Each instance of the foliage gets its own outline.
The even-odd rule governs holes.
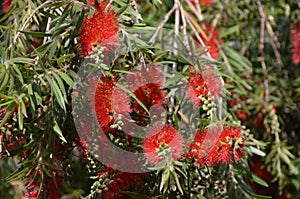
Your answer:
[[[299,1],[246,1],[224,0],[217,1],[171,0],[149,0],[132,1],[117,0],[103,3],[91,0],[5,0],[0,19],[0,119],[0,194],[1,198],[51,198],[159,198],[295,198],[300,196],[299,174],[300,170],[299,119],[300,94],[299,63],[297,59],[297,25],[300,20]],[[95,142],[89,137],[96,131],[94,125],[100,126],[108,140],[120,149],[138,153],[145,152],[146,167],[152,172],[138,173],[125,172],[114,169],[114,164],[118,164],[118,158],[111,166],[102,163],[93,150],[108,147],[98,141],[105,137],[98,136]],[[145,140],[124,133],[127,124],[132,132],[153,122],[159,122],[164,115],[167,119],[167,124],[161,124],[147,131]],[[180,126],[187,126],[193,130],[193,137]],[[187,94],[180,93],[181,82],[188,82],[183,89]],[[89,119],[95,110],[96,125]],[[125,86],[114,91],[115,87],[125,82]],[[78,119],[78,114],[84,112],[85,116]],[[17,185],[22,185],[24,190],[18,190]],[[157,106],[164,107],[162,112]]]

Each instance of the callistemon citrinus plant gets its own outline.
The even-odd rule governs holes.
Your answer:
[[[58,0],[3,0],[0,7],[0,174],[0,198],[210,198],[299,198],[299,172],[300,168],[299,147],[299,57],[299,3],[292,1],[221,1],[183,0],[143,1]]]

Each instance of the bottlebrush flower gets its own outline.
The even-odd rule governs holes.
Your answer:
[[[183,138],[181,135],[174,127],[166,125],[162,126],[161,125],[159,126],[155,126],[150,129],[148,135],[144,140],[143,143],[143,147],[145,154],[145,156],[150,163],[155,164],[156,164],[171,157],[174,159],[179,159],[183,150]]]
[[[39,195],[39,191],[31,191],[25,194],[26,199],[27,198],[29,198],[33,199],[34,198],[38,198]]]
[[[154,105],[165,105],[166,91],[160,89],[164,82],[164,77],[161,71],[162,71],[160,67],[155,65],[153,65],[149,67],[142,67],[140,71],[128,75],[128,82],[130,90],[134,93],[138,100],[143,103],[144,106],[148,109]],[[132,118],[140,125],[146,125],[147,121],[148,114],[144,108],[134,99],[132,99]],[[154,113],[158,113],[158,111],[153,109]]]
[[[207,8],[207,6],[211,5],[213,3],[212,0],[195,0],[191,0],[191,3],[195,6],[197,1],[199,1],[197,2],[204,5],[202,8],[201,6],[202,10],[206,10]]]
[[[121,89],[117,88],[116,89],[117,78],[112,78],[103,76],[102,78],[101,76],[101,83],[98,83],[96,90],[93,106],[95,107],[96,115],[99,122],[101,128],[106,132],[112,129],[112,126],[118,115],[125,115],[130,113],[131,111],[129,101],[125,100],[127,99],[127,95]]]
[[[203,98],[210,97],[208,96],[216,97],[220,94],[222,87],[222,83],[220,77],[213,72],[212,69],[206,69],[201,72],[194,72],[194,68],[192,67],[191,69],[192,73],[189,77],[188,81],[190,86],[187,90],[187,98],[191,100],[193,103],[198,105],[202,104],[202,102]]]
[[[248,116],[244,109],[242,105],[243,101],[244,103],[248,100],[244,97],[241,97],[235,96],[235,94],[232,95],[236,97],[233,97],[233,99],[229,100],[228,103],[239,120],[243,121],[244,120],[248,117]]]
[[[227,164],[232,162],[237,161],[243,156],[244,140],[239,128],[228,127],[226,126],[222,127],[217,126],[211,127],[206,129],[202,131],[197,132],[194,142],[190,146],[190,151],[186,154],[186,158],[195,157],[197,164],[211,166],[219,164]]]
[[[185,154],[186,159],[187,158],[196,157],[200,157],[199,153],[203,151],[199,150],[201,149],[201,146],[205,138],[205,133],[202,132],[204,131],[200,131],[198,132],[197,132],[194,138],[194,142],[189,146],[190,151]],[[205,159],[203,158],[198,158],[197,160],[197,164],[203,164],[205,163]],[[204,154],[201,155],[204,157]]]
[[[292,50],[293,54],[293,63],[295,64],[299,64],[300,62],[300,22],[298,22],[293,25],[292,36],[293,48]]]
[[[212,0],[199,0],[199,3],[208,5],[212,4]]]
[[[190,87],[192,88],[187,90],[187,98],[191,100],[193,103],[194,104],[200,105],[202,103],[202,99],[203,97],[207,97],[209,95],[209,91],[207,85],[204,81],[203,77],[202,77],[201,73],[194,73],[190,75],[188,80]]]
[[[10,8],[12,1],[13,0],[4,0],[3,3],[3,13],[7,13],[10,9]]]
[[[217,60],[218,59],[219,51],[219,46],[222,42],[218,35],[219,35],[219,30],[213,30],[211,25],[207,23],[205,24],[204,25],[204,30],[206,33],[207,38],[203,37],[200,33],[200,36],[202,39],[205,45],[211,47],[208,50],[212,58]],[[200,45],[200,41],[197,40],[197,41]]]
[[[138,186],[144,178],[146,174],[139,174],[123,172],[115,171],[108,167],[107,168],[103,168],[107,171],[102,171],[98,173],[98,176],[101,182],[107,182],[102,185],[103,189],[102,190],[101,196],[106,199],[119,199],[128,198],[122,192],[122,191],[126,191],[134,189],[136,189],[140,186]]]
[[[94,45],[99,45],[104,46],[108,48],[111,48],[115,46],[117,42],[118,25],[117,24],[114,13],[111,11],[105,11],[105,9],[108,4],[107,2],[102,2],[94,5],[95,9],[95,13],[93,14],[92,18],[88,19],[87,16],[84,20],[80,29],[79,44],[79,49],[82,55],[86,56],[91,54]],[[94,1],[89,1],[92,2]]]

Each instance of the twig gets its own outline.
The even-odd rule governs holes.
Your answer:
[[[271,38],[270,41],[271,45],[277,60],[278,66],[279,71],[281,71],[283,66],[283,62],[282,62],[280,53],[279,53],[278,49],[280,46],[279,41],[278,43],[278,39],[275,34],[270,23],[270,22],[267,21],[266,23],[266,27],[269,34]],[[277,42],[277,46],[276,44]]]
[[[197,12],[199,16],[199,20],[200,22],[203,21],[202,13],[202,9],[201,9],[199,1],[194,1],[196,6]]]
[[[182,21],[183,37],[183,43],[185,47],[188,51],[189,52],[189,56],[191,56],[192,55],[191,50],[189,43],[187,34],[187,30],[186,27],[187,29],[186,20],[184,15],[184,11],[182,5],[180,4],[181,19]]]
[[[175,17],[174,32],[174,36],[173,41],[174,39],[173,48],[173,53],[175,56],[178,55],[178,40],[179,36],[180,18],[180,4],[179,0],[174,0],[174,6],[176,7],[175,12]],[[173,95],[170,97],[169,110],[170,115],[172,115],[174,109],[175,99],[174,95]],[[177,64],[175,61],[172,65],[172,69],[171,73],[172,77],[177,70]],[[170,124],[172,122],[171,118],[170,120]]]
[[[46,5],[50,3],[52,3],[52,1],[50,0],[48,1],[47,1],[42,4],[35,9],[26,20],[23,25],[21,29],[20,29],[16,35],[13,40],[13,44],[15,45],[17,41],[20,36],[21,32],[25,30],[28,27],[29,23],[29,22],[36,12],[39,12],[37,11]],[[12,43],[9,47],[10,50],[12,46]]]
[[[202,16],[200,7],[198,1],[196,1],[196,6],[198,2],[198,6],[197,11],[194,6],[191,2],[190,0],[185,0],[185,1],[188,5],[193,13],[198,19],[200,22],[203,21],[203,17]],[[199,11],[200,9],[200,13]]]
[[[216,27],[218,22],[221,17],[221,16],[220,12],[219,15],[218,13],[214,19],[211,24],[212,24],[211,28],[212,27],[209,37],[208,35],[208,40],[210,40],[213,35],[213,33],[215,29],[215,27]]]
[[[136,15],[136,22],[139,23],[139,20],[142,20],[141,16],[138,10],[136,0],[131,0],[131,4],[130,2],[132,8],[133,8],[138,15],[137,17]]]
[[[106,7],[104,11],[107,12],[108,12],[109,7],[113,4],[114,0],[109,0],[109,2]]]
[[[178,42],[179,34],[180,18],[180,13],[179,9],[178,9],[180,5],[179,0],[175,0],[176,9],[175,12],[175,19],[174,34],[175,32],[174,37],[174,42],[173,46],[174,50],[173,48],[174,55],[177,55],[178,53]]]
[[[170,11],[166,14],[163,20],[159,25],[156,30],[154,34],[149,41],[149,44],[152,45],[155,43],[156,39],[157,36],[159,32],[163,27],[169,19],[172,14],[176,9],[177,8],[177,4],[174,4],[174,5]]]
[[[205,44],[202,39],[199,35],[198,32],[192,23],[190,18],[188,17],[187,17],[188,21],[187,19],[188,24],[191,28],[197,40],[200,42],[201,46],[205,46]],[[211,55],[207,49],[205,52],[207,55],[207,56],[211,58]],[[188,15],[188,14],[185,10],[184,12],[185,16],[189,16]]]
[[[260,56],[261,54],[260,60],[264,75],[264,81],[265,95],[265,99],[266,103],[269,103],[270,98],[269,93],[268,77],[268,73],[264,57],[264,42],[265,28],[266,16],[264,12],[263,7],[260,1],[257,2],[259,12],[261,16],[260,25],[260,41],[259,48]]]
[[[184,14],[191,23],[196,28],[203,38],[207,41],[208,39],[208,37],[205,32],[202,28],[194,19],[188,12],[184,11]]]

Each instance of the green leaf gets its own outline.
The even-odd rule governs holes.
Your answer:
[[[225,28],[223,28],[219,35],[220,38],[227,37],[225,36],[230,35],[234,33],[239,31],[240,28],[239,25],[236,25],[231,27]]]
[[[17,58],[12,58],[10,61],[10,62],[15,63],[22,63],[32,65],[34,65],[34,59],[27,58],[23,57],[19,57]]]
[[[128,89],[122,86],[119,87],[124,91],[129,94],[129,96],[133,98],[135,100],[136,100],[137,103],[149,114],[150,114],[149,111],[145,105],[137,98],[135,94]]]
[[[183,194],[183,189],[182,191],[181,185],[178,178],[177,174],[174,170],[172,173],[172,175],[174,178],[177,186],[181,194]]]
[[[74,87],[74,82],[66,73],[59,71],[58,73],[63,80],[72,88]]]
[[[164,59],[166,59],[166,60],[175,62],[176,63],[186,65],[195,65],[192,63],[186,58],[182,56],[178,55],[177,56],[173,55]]]
[[[60,77],[55,73],[52,73],[52,74],[57,82],[61,92],[65,101],[67,101],[67,96],[64,84]]]
[[[6,71],[5,71],[1,74],[0,79],[0,91],[2,91],[5,87],[6,89],[7,84],[8,86],[8,82],[10,79],[10,73],[9,73]]]
[[[169,88],[169,86],[173,85],[177,85],[177,83],[185,76],[181,75],[183,74],[177,73],[172,77],[170,78],[162,85],[161,89]]]
[[[64,98],[56,82],[54,82],[56,81],[52,79],[46,75],[47,76],[45,76],[50,85],[51,89],[56,97],[57,101],[62,109],[65,110],[66,110],[65,104],[64,102]]]
[[[44,37],[51,36],[51,34],[42,32],[38,32],[26,31],[18,31],[24,33],[25,34],[37,37]]]
[[[9,182],[18,181],[16,180],[21,180],[26,174],[30,169],[28,168],[30,167],[20,167],[7,177],[6,180]]]
[[[263,186],[268,187],[269,185],[262,179],[256,175],[252,173],[251,176],[254,181],[259,184]]]
[[[12,103],[10,103],[6,108],[7,111],[2,120],[0,124],[0,127],[2,127],[10,117],[13,113],[14,109],[15,111],[16,103],[14,102]]]
[[[59,126],[57,122],[54,120],[54,124],[53,129],[59,137],[63,142],[67,143],[66,139],[65,139]]]
[[[163,171],[162,176],[159,190],[162,191],[163,189],[163,193],[165,193],[168,187],[170,175],[170,171],[168,167]]]
[[[17,73],[17,77],[21,83],[22,84],[24,84],[23,76],[21,72],[17,66],[15,65],[12,66],[12,67],[15,72]]]
[[[249,151],[259,156],[265,156],[266,154],[262,151],[254,147],[250,146],[248,148]]]
[[[23,100],[21,100],[19,105],[20,107],[19,108],[19,112],[21,109],[22,114],[26,117],[29,117],[27,115],[26,106]]]
[[[115,17],[117,17],[124,13],[125,11],[129,6],[130,5],[126,5],[124,6],[123,6],[117,11],[115,15],[117,16]]]
[[[72,58],[73,56],[73,54],[68,54],[63,56],[62,56],[57,59],[57,62],[58,66],[61,66],[64,61],[69,58]]]
[[[21,111],[19,109],[18,112],[18,122],[20,130],[23,130],[23,115]]]
[[[148,199],[149,197],[148,196],[133,192],[129,191],[123,191],[121,192],[133,199]]]
[[[241,66],[248,70],[251,70],[251,68],[250,68],[252,64],[251,63],[248,59],[240,54],[234,50],[226,46],[222,46],[223,49],[225,53],[228,57],[230,57],[237,62],[241,64]]]

